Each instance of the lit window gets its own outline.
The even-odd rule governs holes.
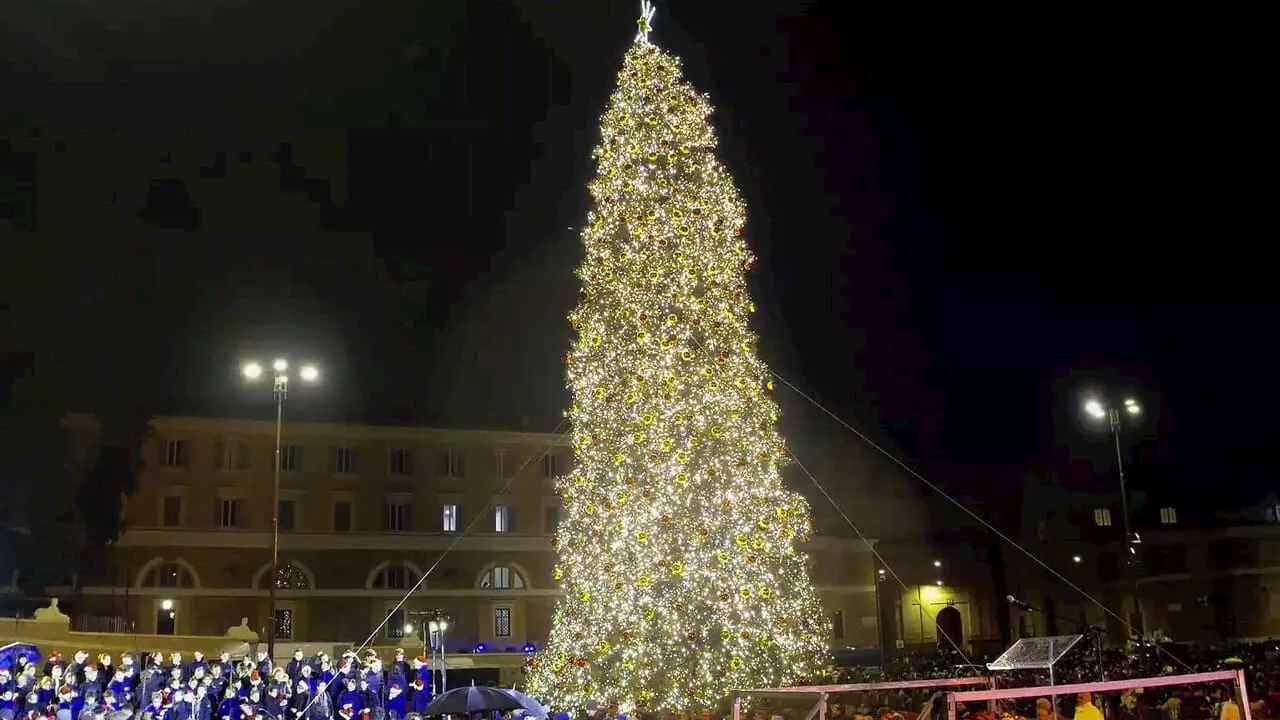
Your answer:
[[[309,588],[309,581],[306,574],[299,568],[290,564],[279,566],[276,575],[276,588],[280,590],[301,590]],[[265,586],[266,581],[270,574],[269,570],[263,575],[261,584]]]
[[[1162,524],[1169,525],[1177,524],[1178,521],[1176,508],[1172,507],[1162,507],[1160,510],[1160,520]]]
[[[1112,525],[1112,520],[1110,510],[1106,508],[1100,508],[1094,510],[1094,518],[1096,526],[1107,527]]]
[[[494,507],[494,531],[498,533],[506,533],[514,531],[515,512],[513,507],[499,505]]]
[[[292,609],[276,609],[275,639],[289,641],[293,639],[293,613]]]
[[[441,507],[441,527],[443,532],[457,532],[458,528],[458,509],[456,504],[443,504]]]

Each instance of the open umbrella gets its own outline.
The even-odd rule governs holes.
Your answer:
[[[485,686],[471,686],[459,688],[443,693],[430,702],[423,711],[422,715],[462,714],[492,711],[501,711],[525,709],[523,703],[502,689]]]
[[[533,717],[544,718],[548,717],[548,710],[538,701],[534,698],[513,688],[503,691],[522,703],[520,708],[513,714],[518,714],[528,717]]]

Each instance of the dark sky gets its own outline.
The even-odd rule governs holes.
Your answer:
[[[880,32],[819,3],[661,2],[654,38],[685,58],[689,78],[713,96],[727,161],[751,206],[750,241],[763,260],[755,277],[766,360],[842,416],[887,433],[909,457],[1007,466],[1054,465],[1082,443],[1076,408],[1092,382],[1137,393],[1153,411],[1146,426],[1181,463],[1219,445],[1276,435],[1273,335],[1276,288],[1277,113],[1267,94],[1274,36]],[[6,115],[59,133],[88,127],[140,146],[195,135],[218,147],[280,143],[309,130],[349,132],[350,204],[325,215],[328,228],[372,231],[372,243],[262,235],[145,239],[109,233],[77,264],[80,280],[119,302],[98,302],[74,286],[55,300],[29,276],[14,307],[26,332],[10,344],[63,374],[93,376],[70,404],[120,403],[133,393],[161,412],[262,413],[229,371],[247,353],[295,350],[326,363],[329,387],[295,403],[300,415],[550,429],[565,403],[560,360],[570,336],[562,318],[573,300],[577,239],[569,229],[583,218],[596,123],[633,30],[634,2],[510,0],[504,4],[317,1],[305,16],[264,14],[255,4],[218,0],[164,13],[140,2],[21,8],[6,31]],[[460,137],[483,138],[473,217],[460,216],[456,182],[429,174],[422,147]],[[6,239],[9,266],[52,266],[88,240],[76,236],[33,244]],[[129,290],[116,266],[138,262],[139,249],[156,272],[145,292]],[[801,401],[783,396],[792,435],[821,422]],[[123,385],[118,376],[136,365],[147,378]],[[144,318],[125,322],[114,316],[138,306]],[[61,357],[70,345],[87,368]]]

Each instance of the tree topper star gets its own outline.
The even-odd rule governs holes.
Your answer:
[[[648,42],[648,35],[652,28],[651,22],[656,12],[656,8],[650,0],[642,0],[641,5],[641,16],[637,21],[639,30],[635,39],[636,42]]]

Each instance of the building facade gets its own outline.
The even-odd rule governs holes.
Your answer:
[[[272,628],[280,641],[399,644],[419,613],[442,609],[450,618],[449,651],[513,651],[545,641],[559,590],[551,578],[555,556],[550,543],[562,510],[553,479],[569,469],[572,457],[565,436],[532,433],[286,423],[281,453],[280,546],[276,620],[268,618],[272,535],[272,463],[276,425],[270,422],[165,416],[154,420],[136,493],[126,503],[127,529],[113,549],[112,576],[80,580],[73,599],[76,615],[117,619],[141,633],[214,636],[244,619],[263,634]],[[866,541],[819,536],[806,545],[815,579],[833,620],[833,646],[878,644],[876,567]],[[93,436],[91,419],[69,421],[86,437]],[[81,442],[81,452],[91,452],[91,442]]]

